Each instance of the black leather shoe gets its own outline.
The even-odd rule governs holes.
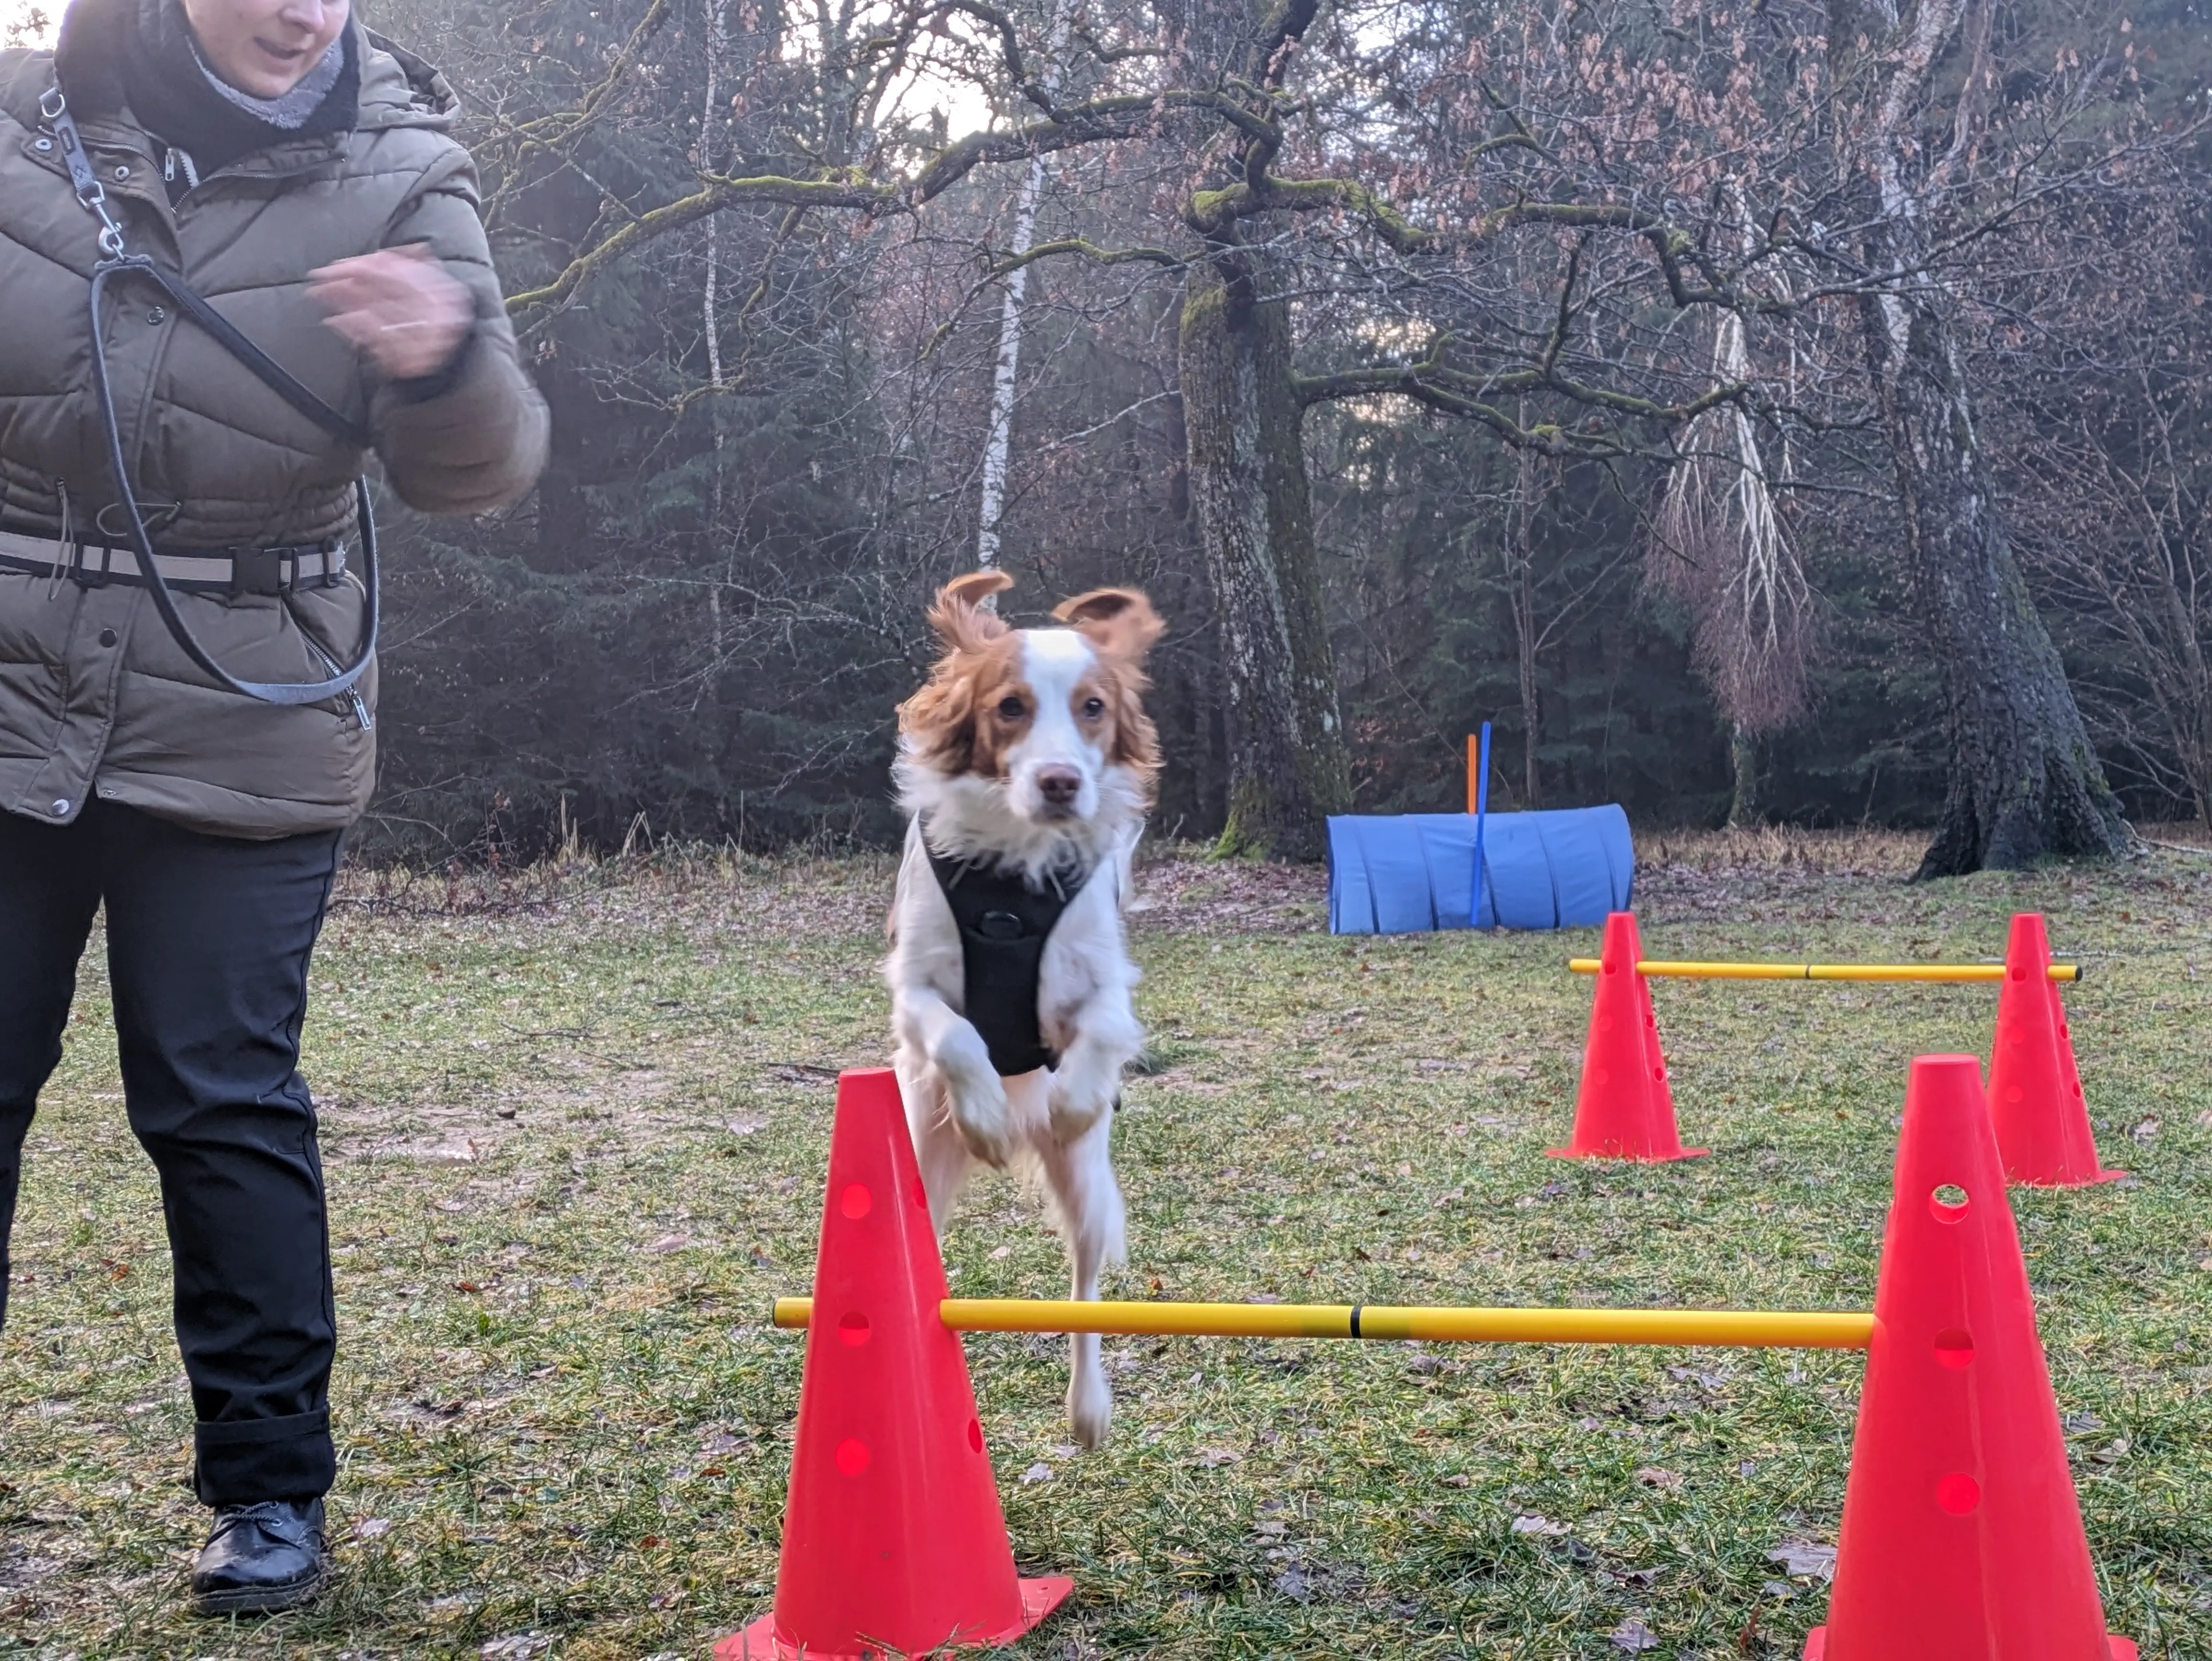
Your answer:
[[[326,1573],[324,1502],[317,1498],[306,1500],[275,1500],[219,1507],[209,1539],[199,1555],[191,1581],[195,1609],[204,1615],[276,1612],[303,1605],[320,1590]]]

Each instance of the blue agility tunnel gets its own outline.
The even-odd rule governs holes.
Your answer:
[[[1631,909],[1634,859],[1628,819],[1618,805],[1487,815],[1333,816],[1328,822],[1330,861],[1329,915],[1332,934],[1391,934],[1495,926],[1534,930],[1600,926],[1609,912]],[[1474,906],[1479,826],[1482,826],[1480,904]]]

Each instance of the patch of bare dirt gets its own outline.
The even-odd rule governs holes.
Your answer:
[[[896,861],[884,853],[766,860],[714,853],[687,855],[672,852],[649,857],[544,864],[520,871],[418,872],[358,867],[342,873],[333,903],[343,911],[374,916],[510,918],[533,928],[568,920],[584,925],[647,922],[702,942],[720,935],[736,944],[883,934],[893,892]],[[1190,844],[1148,844],[1140,849],[1132,919],[1135,928],[1173,933],[1268,934],[1309,932],[1326,928],[1327,867],[1212,859]]]
[[[729,1118],[687,1098],[683,1104],[665,1101],[684,1080],[654,1075],[620,1075],[596,1091],[503,1091],[493,1103],[409,1101],[382,1104],[352,1098],[319,1102],[325,1157],[335,1160],[388,1162],[414,1165],[465,1167],[489,1161],[511,1141],[527,1141],[538,1130],[588,1129],[593,1135],[643,1145]],[[763,1111],[734,1122],[748,1128],[732,1134],[748,1134],[767,1123]]]
[[[1215,860],[1184,849],[1170,849],[1139,861],[1129,918],[1133,930],[1170,934],[1276,934],[1316,932],[1326,929],[1328,873],[1326,866]]]
[[[696,941],[725,934],[740,940],[779,941],[883,932],[897,867],[890,855],[759,859],[721,851],[674,851],[633,858],[549,862],[517,871],[497,868],[428,873],[385,867],[349,867],[341,873],[333,897],[334,910],[373,916],[518,918],[536,925],[559,921],[612,924],[636,921],[675,927]]]

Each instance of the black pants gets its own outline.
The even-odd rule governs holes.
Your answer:
[[[335,1341],[323,1183],[311,1095],[296,1067],[308,965],[337,861],[337,831],[258,843],[202,835],[128,809],[91,803],[75,824],[58,827],[0,812],[0,1323],[6,1314],[7,1249],[26,1137],[39,1091],[58,1063],[77,964],[97,909],[105,902],[111,985],[129,1123],[158,1170],[173,1266],[175,1329],[195,1403],[198,1492],[210,1506],[321,1494],[335,1477],[326,1397]]]

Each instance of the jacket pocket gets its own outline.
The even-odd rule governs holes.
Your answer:
[[[325,827],[357,814],[374,783],[374,735],[358,726],[348,698],[306,706],[274,706],[218,687],[186,660],[149,605],[137,618],[106,760],[116,772],[180,781],[184,794],[200,803],[194,823],[236,834],[264,835]],[[259,599],[228,604],[210,597],[179,597],[179,608],[210,655],[236,678],[286,684],[327,678],[290,605]],[[340,618],[354,611],[342,589],[326,593],[345,607]]]
[[[312,629],[326,651],[343,661],[349,658],[356,642],[363,599],[358,587],[343,585],[336,588],[299,590],[289,595],[237,597],[179,593],[174,597],[179,615],[203,651],[234,679],[276,684],[320,681],[331,672],[316,661],[304,633]],[[132,631],[127,667],[140,674],[215,691],[216,683],[191,660],[149,605]]]
[[[298,631],[306,666],[302,679],[318,681],[336,677],[359,654],[366,614],[366,591],[357,575],[349,569],[336,587],[301,588],[287,597],[287,608]],[[373,662],[349,691],[316,707],[334,710],[348,724],[364,730],[372,729],[378,668]]]
[[[58,587],[52,577],[0,568],[0,666],[58,666],[79,591],[65,579]]]
[[[64,643],[80,597],[77,589],[66,583],[57,591],[49,577],[0,569],[0,757],[40,757],[49,752],[63,719],[65,678],[61,666]]]

